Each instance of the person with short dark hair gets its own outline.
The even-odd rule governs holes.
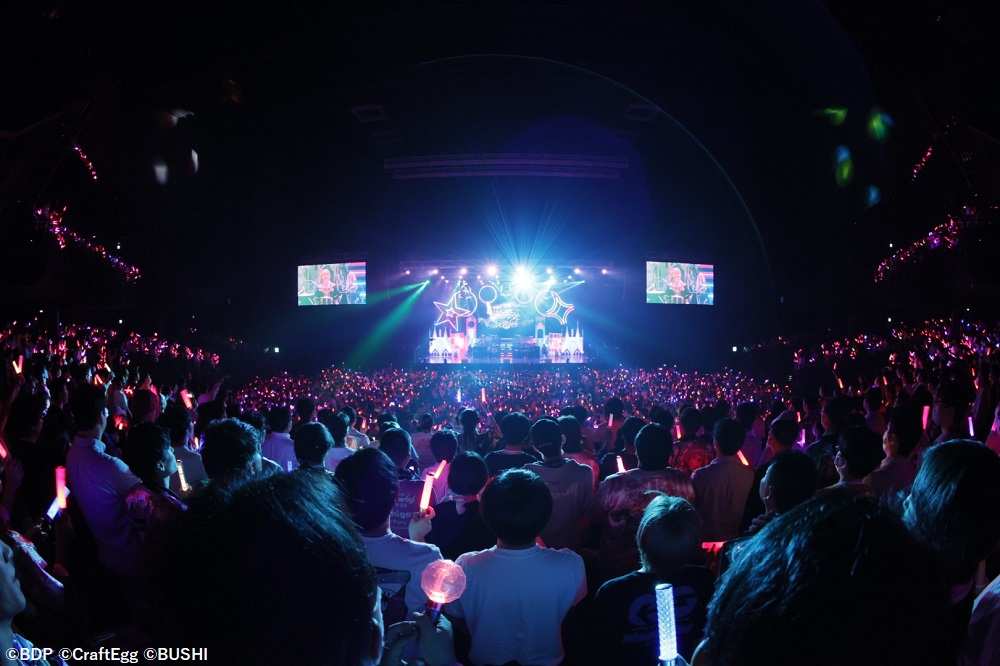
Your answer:
[[[384,637],[389,650],[403,637],[416,635],[407,626],[385,628],[382,615],[382,602],[375,570],[344,507],[341,493],[332,483],[318,483],[308,471],[243,479],[213,489],[213,493],[195,500],[157,567],[161,573],[156,579],[157,607],[162,608],[161,644],[173,647],[195,644],[238,664],[313,663],[320,661],[348,666],[373,666],[381,661]],[[417,619],[423,652],[433,666],[455,662],[447,619],[436,627],[425,615]],[[429,647],[427,640],[437,640],[443,644]]]
[[[539,534],[546,546],[557,549],[564,548],[574,549],[580,544],[580,522],[589,509],[593,495],[594,482],[593,471],[589,466],[581,464],[564,456],[562,446],[565,440],[557,421],[544,417],[537,420],[530,429],[530,437],[533,447],[542,454],[544,460],[524,466],[543,478],[551,491],[553,498],[553,510],[549,521]]]
[[[432,437],[432,431],[434,427],[434,418],[430,413],[425,413],[420,415],[415,432],[411,436],[411,443],[418,456],[417,463],[421,472],[433,466],[434,457],[430,447],[430,441]]]
[[[740,533],[744,533],[749,530],[754,519],[767,512],[760,493],[753,490],[760,488],[773,456],[780,452],[791,450],[797,440],[800,429],[799,424],[793,419],[778,417],[771,422],[766,444],[761,464],[755,469],[753,484],[745,505],[743,517],[740,526]],[[815,481],[813,489],[815,492]]]
[[[948,604],[940,573],[932,555],[910,535],[898,517],[877,501],[841,489],[810,499],[775,519],[755,537],[747,541],[727,573],[721,578],[708,610],[705,635],[691,662],[700,666],[798,666],[804,664],[851,664],[855,666],[935,666],[954,662],[955,654],[948,652],[941,620]]]
[[[317,422],[311,422],[305,424],[297,431],[293,440],[296,457],[300,468],[306,468],[315,472],[322,472],[333,475],[333,471],[326,466],[326,461],[333,446],[333,439],[325,425]]]
[[[670,466],[689,475],[696,470],[711,463],[716,455],[709,441],[697,434],[703,425],[702,413],[694,407],[686,407],[680,412],[679,420],[682,436],[674,443]]]
[[[695,494],[694,504],[703,520],[703,534],[705,541],[715,542],[728,540],[737,536],[748,496],[752,489],[755,471],[739,460],[737,455],[744,443],[746,430],[741,422],[724,417],[716,423],[713,434],[718,457],[707,466],[695,471],[691,477]]]
[[[384,612],[387,622],[405,621],[411,613],[421,610],[428,601],[420,585],[420,575],[429,563],[442,558],[437,546],[412,541],[394,533],[390,525],[390,514],[396,502],[399,484],[398,468],[382,450],[371,448],[359,451],[341,462],[335,473],[335,478],[343,492],[350,511],[372,564],[378,571],[379,586],[383,591]]]
[[[163,521],[174,520],[185,510],[185,505],[166,485],[166,479],[177,472],[177,463],[167,430],[157,425],[146,422],[130,428],[125,449],[125,461],[142,482],[132,488],[126,498],[126,512],[140,541],[143,542],[154,527]]]
[[[840,479],[838,483],[818,490],[820,494],[834,488],[844,488],[867,495],[872,495],[872,488],[863,480],[878,467],[884,456],[878,435],[865,426],[859,425],[850,427],[841,432],[838,438],[838,445],[834,461]]]
[[[269,410],[267,414],[267,423],[269,431],[265,437],[261,446],[261,453],[263,457],[273,461],[286,471],[291,473],[298,465],[294,444],[290,435],[292,424],[292,415],[288,407],[278,406]]]
[[[837,395],[827,400],[822,407],[820,419],[824,434],[807,446],[806,451],[813,459],[819,474],[818,486],[822,488],[837,483],[839,478],[834,462],[839,435],[847,426],[848,417],[851,412],[852,406],[850,398],[842,395]]]
[[[391,513],[391,525],[393,532],[402,535],[408,534],[410,520],[419,512],[419,503],[423,490],[423,483],[410,467],[412,445],[409,433],[398,427],[392,427],[385,430],[380,439],[380,448],[393,462],[397,467],[397,474],[399,482],[396,502]],[[432,492],[431,505],[440,499]]]
[[[760,482],[758,495],[764,510],[751,521],[748,530],[749,535],[756,534],[761,528],[777,516],[790,510],[815,495],[817,482],[817,472],[811,458],[802,451],[787,449],[775,453]]]
[[[318,408],[314,399],[307,397],[303,397],[296,400],[294,407],[295,422],[294,422],[291,430],[291,434],[293,438],[298,429],[311,422],[316,422],[318,415]]]
[[[952,606],[943,623],[949,627],[951,645],[956,652],[965,633],[976,596],[975,577],[981,561],[994,552],[1000,540],[1000,523],[996,518],[1000,513],[1000,458],[977,440],[950,440],[928,448],[904,507],[904,520],[910,531],[917,539],[935,551],[942,562],[946,581],[951,590]]]
[[[324,464],[328,470],[334,471],[339,463],[344,459],[354,453],[353,449],[347,447],[347,434],[349,426],[349,417],[341,411],[331,415],[323,420],[331,436],[333,442],[332,447],[327,454]]]
[[[138,536],[127,517],[126,498],[133,487],[140,482],[123,461],[107,454],[101,438],[107,425],[106,397],[103,388],[88,384],[77,387],[70,399],[70,406],[78,430],[67,456],[67,483],[97,543],[99,561],[107,568],[127,580],[126,585],[133,588],[141,573]]]
[[[178,473],[168,477],[168,487],[173,494],[183,497],[195,486],[208,478],[202,459],[200,454],[190,449],[188,445],[193,436],[194,426],[191,416],[190,411],[178,405],[168,405],[159,418],[157,424],[166,429],[173,449],[173,454],[178,464]],[[183,470],[185,487],[181,487],[180,470]]]
[[[259,432],[250,425],[234,418],[228,418],[212,422],[205,431],[202,458],[208,476],[212,480],[259,474],[262,469]]]
[[[504,664],[514,661],[524,664],[557,664],[564,658],[560,626],[569,609],[586,596],[586,581],[582,557],[571,551],[542,548],[536,544],[536,538],[549,520],[552,509],[552,495],[543,479],[527,469],[511,469],[503,472],[483,490],[480,509],[485,523],[496,536],[496,545],[489,549],[460,556],[456,562],[466,572],[467,586],[462,596],[445,608],[451,617],[465,620],[471,635],[470,661],[475,664]]]
[[[910,459],[910,455],[916,448],[923,434],[921,417],[915,409],[904,408],[895,412],[888,422],[882,440],[882,446],[885,456],[878,467],[865,478],[875,496],[885,498],[895,498],[907,491],[915,479],[917,471]]]
[[[673,586],[676,628],[679,654],[689,660],[701,636],[707,605],[713,593],[715,578],[706,567],[689,565],[700,553],[700,519],[694,507],[683,498],[653,493],[655,497],[646,508],[637,531],[637,540],[641,561],[640,569],[608,581],[598,590],[591,608],[590,634],[593,638],[594,664],[657,664],[659,652],[655,591],[656,584],[668,583]]]
[[[501,438],[504,448],[500,450],[488,453],[484,458],[491,477],[496,477],[503,471],[507,469],[516,468],[538,461],[538,457],[523,448],[529,442],[531,422],[523,413],[515,412],[505,416],[500,422]]]
[[[436,472],[441,462],[445,462],[439,474],[432,483],[434,496],[440,501],[444,499],[449,493],[448,481],[450,474],[450,466],[458,451],[458,440],[456,434],[451,429],[444,429],[433,434],[430,441],[430,447],[435,461],[434,465],[424,470],[421,474],[421,481],[425,480],[429,475]]]
[[[598,563],[601,580],[622,576],[640,567],[640,558],[635,535],[646,507],[656,496],[655,492],[682,498],[690,502],[695,499],[695,491],[691,479],[683,472],[666,466],[672,455],[672,441],[668,427],[656,424],[646,424],[638,433],[635,439],[638,467],[610,476],[600,483],[592,508],[591,519],[595,526],[592,531],[600,529]]]
[[[434,505],[431,531],[426,536],[424,540],[439,547],[444,558],[454,560],[463,553],[487,549],[495,544],[496,538],[484,522],[480,513],[479,494],[487,483],[488,472],[482,458],[474,452],[463,452],[456,455],[449,469],[447,483],[454,494],[452,498]]]
[[[975,398],[975,390],[966,383],[953,380],[949,380],[941,383],[935,394],[930,416],[932,422],[940,428],[940,434],[931,444],[936,444],[955,439],[964,439],[970,436],[967,416],[970,407]]]

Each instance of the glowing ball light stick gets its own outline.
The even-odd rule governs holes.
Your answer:
[[[444,604],[449,603],[459,598],[466,588],[466,577],[463,569],[451,560],[437,560],[428,564],[421,575],[421,586],[428,598],[427,607],[427,614],[433,622],[437,621]]]
[[[658,621],[659,655],[660,662],[673,665],[678,656],[673,592],[672,585],[663,583],[656,585],[655,592]]]
[[[58,509],[67,509],[66,469],[63,465],[55,468],[56,498]]]

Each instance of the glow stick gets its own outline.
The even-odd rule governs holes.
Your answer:
[[[457,400],[460,404],[462,400],[462,392],[460,387],[457,392]]]
[[[798,443],[803,446],[806,444],[806,432],[804,428],[802,428],[801,430],[800,428],[800,433]]]
[[[481,402],[486,403],[486,389],[482,387],[481,392]]]
[[[970,436],[974,438],[975,436],[975,430],[973,418],[971,415],[968,417],[968,421]]]
[[[612,414],[610,414],[608,418],[608,425],[609,427],[613,427],[614,415]]]
[[[287,467],[287,472],[291,473],[294,469],[294,465],[293,461],[289,460],[286,465]]]
[[[616,458],[618,473],[624,474],[627,471],[624,465],[623,460],[621,456],[616,456]]]
[[[419,507],[421,513],[426,512],[429,507],[429,504],[435,478],[434,474],[428,474],[424,480],[424,484],[420,500]]]
[[[701,546],[703,550],[706,550],[712,553],[717,553],[721,549],[725,542],[720,541],[718,542],[702,542]]]
[[[200,441],[198,436],[194,436],[193,439],[193,446],[195,451],[200,451],[201,447]]]
[[[178,472],[178,476],[180,484],[180,488],[182,492],[188,492],[190,487],[186,480],[182,461],[179,459],[177,460]]]
[[[5,460],[9,457],[9,452],[1,438],[0,440],[0,458]]]
[[[443,469],[447,461],[441,460],[438,465],[434,472],[432,474],[435,479],[439,479],[443,471]]]
[[[675,425],[674,428],[674,432],[675,440],[679,440],[682,436],[682,429],[680,425]]]
[[[749,463],[742,451],[737,451],[737,455],[739,459],[745,466],[749,466]]]
[[[796,412],[797,420],[798,423],[801,423],[802,419],[802,417],[801,412]]]
[[[180,393],[183,402],[186,408],[190,410],[192,407],[192,403],[189,392],[184,388]]]
[[[841,391],[842,390],[843,392],[844,388],[844,384],[842,379],[838,378],[838,385]]]
[[[23,356],[19,356],[19,361],[12,361],[13,367],[17,375],[22,374],[23,364]]]
[[[58,509],[67,509],[66,492],[66,467],[60,466],[55,468],[56,497]]]
[[[930,406],[926,405],[923,408],[922,417],[923,430],[927,429],[930,412]]]
[[[459,598],[466,588],[466,577],[463,569],[451,560],[437,560],[428,564],[421,575],[421,587],[429,599],[426,606],[428,616],[435,624],[445,603],[449,603]]]
[[[673,592],[672,585],[666,583],[656,584],[655,591],[658,620],[659,658],[660,662],[672,663],[678,657]]]

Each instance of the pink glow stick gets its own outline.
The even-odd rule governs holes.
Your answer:
[[[623,460],[621,456],[616,456],[616,458],[618,473],[624,474],[627,471],[624,465]]]
[[[56,496],[58,509],[67,509],[66,490],[66,467],[60,466],[55,468]]]
[[[192,403],[189,392],[184,388],[180,393],[182,400],[184,404],[187,409],[192,409]]]
[[[749,463],[742,451],[737,451],[737,455],[739,459],[745,466],[749,466]]]
[[[927,429],[930,412],[930,406],[924,405],[922,415],[922,421],[924,431]]]

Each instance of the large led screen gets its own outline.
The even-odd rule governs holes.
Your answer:
[[[714,301],[714,266],[710,264],[701,264],[661,261],[646,261],[646,303],[662,304],[712,305]]]
[[[298,266],[297,283],[298,306],[318,305],[343,305],[366,304],[366,262],[351,262]]]

